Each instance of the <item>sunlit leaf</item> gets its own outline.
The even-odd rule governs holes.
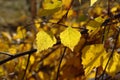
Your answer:
[[[92,5],[98,0],[90,0],[90,6],[94,6]]]
[[[68,27],[67,29],[60,34],[61,43],[65,46],[69,47],[73,52],[74,47],[78,44],[79,41],[81,36],[80,32],[76,30],[71,27]]]
[[[85,69],[85,73],[86,77],[89,73],[90,75],[90,73],[93,69],[93,68],[97,67],[101,65],[103,60],[102,57],[106,54],[107,54],[104,48],[103,44],[95,44],[93,45],[89,45],[85,47],[82,51],[82,63]]]
[[[49,34],[43,30],[42,30],[38,32],[36,38],[37,48],[39,52],[47,49],[53,46],[56,42],[56,41],[55,37],[51,34]]]

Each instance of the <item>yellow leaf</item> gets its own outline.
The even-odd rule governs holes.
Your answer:
[[[59,1],[55,0],[57,1],[54,1],[50,2],[52,1],[46,2],[44,2],[43,5],[44,9],[50,10],[51,9],[55,9],[62,6],[62,2],[58,0]]]
[[[1,32],[1,33],[3,37],[3,39],[6,39],[11,42],[12,41],[12,37],[11,37],[10,33],[6,32]]]
[[[116,73],[120,71],[120,61],[119,63],[120,59],[120,54],[119,54],[116,52],[114,52],[112,57],[111,57],[110,61],[107,66],[106,71],[109,75],[114,76],[115,76]],[[106,65],[111,54],[109,53],[107,53],[104,58],[104,60],[103,65],[102,63],[103,69],[104,69]]]
[[[43,9],[41,9],[38,11],[38,15],[41,16],[50,16],[57,12],[61,9],[62,3],[61,1],[57,0],[44,0],[43,5]]]
[[[37,19],[34,21],[35,25],[35,26],[38,30],[40,27],[40,22],[42,22],[42,20],[41,19]]]
[[[1,76],[5,75],[5,71],[3,67],[1,65],[0,68],[0,76]]]
[[[39,77],[43,80],[44,80],[44,76],[43,72],[39,71],[41,72],[38,72]]]
[[[102,57],[106,54],[107,54],[104,48],[103,44],[97,44],[93,45],[89,45],[85,47],[82,51],[82,62],[83,66],[85,69],[85,74],[86,76],[90,74],[90,73],[93,69],[94,68],[100,66],[102,63],[102,59],[103,61]]]
[[[30,62],[32,65],[35,61],[35,58],[32,54],[30,57]]]
[[[68,27],[66,30],[61,33],[60,34],[61,43],[65,46],[69,47],[73,52],[74,47],[78,44],[79,41],[81,36],[80,32],[76,30],[71,27]]]
[[[14,54],[16,54],[17,50],[16,47],[11,47],[13,48],[9,48],[9,53]]]
[[[61,9],[55,13],[52,17],[53,19],[48,20],[51,22],[57,23],[63,16],[66,12],[66,10],[63,10]]]
[[[90,6],[91,6],[98,0],[90,0]]]
[[[39,52],[47,49],[53,46],[56,42],[56,38],[51,34],[46,33],[44,30],[42,30],[38,32],[37,35],[36,39],[37,47],[37,48]]]
[[[89,31],[88,32],[92,39],[97,32],[98,34],[98,32],[100,29],[100,27],[104,20],[102,17],[98,17],[93,20],[89,21],[88,25],[87,23],[87,28]]]
[[[23,26],[18,26],[17,31],[17,33],[14,37],[14,39],[24,39],[26,36],[26,29],[23,28]]]
[[[100,27],[101,23],[98,22],[94,20],[92,20],[87,24],[87,28],[89,31],[88,32],[92,34],[94,32]]]
[[[112,8],[111,11],[112,12],[113,12],[117,11],[118,7],[116,6]]]
[[[55,13],[60,10],[60,7],[53,9],[41,9],[38,11],[38,15],[41,17],[42,16],[51,16]]]
[[[100,17],[95,18],[95,21],[100,22],[98,23],[103,23],[105,19],[100,16]]]
[[[93,71],[87,76],[86,75],[86,80],[94,80],[96,73],[97,72]]]

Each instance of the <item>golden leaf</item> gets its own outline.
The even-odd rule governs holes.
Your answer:
[[[14,37],[14,39],[24,39],[26,36],[26,28],[25,30],[23,26],[18,26],[17,31],[17,33]]]
[[[93,69],[94,68],[100,66],[102,63],[103,58],[102,57],[106,54],[107,54],[104,48],[103,44],[96,44],[94,45],[89,45],[85,47],[82,51],[82,62],[83,66],[85,69],[85,74],[86,76],[90,74],[90,73]]]
[[[46,33],[44,30],[42,30],[38,32],[37,35],[36,39],[37,47],[37,48],[39,52],[47,49],[53,46],[56,42],[56,38],[51,34]]]
[[[74,47],[78,44],[79,41],[81,36],[80,32],[76,30],[71,27],[68,27],[66,30],[61,33],[60,34],[61,43],[65,46],[69,47],[73,52]]]
[[[107,66],[106,71],[109,75],[114,76],[115,76],[116,73],[120,71],[120,67],[119,69],[120,65],[120,61],[119,63],[120,59],[120,54],[119,54],[116,52],[114,52],[113,55],[110,60]],[[103,69],[104,69],[106,65],[111,54],[109,53],[105,55],[103,65],[102,63]]]
[[[35,58],[32,54],[30,57],[30,62],[32,65],[35,61]]]

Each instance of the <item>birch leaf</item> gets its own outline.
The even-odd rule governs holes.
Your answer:
[[[79,41],[81,36],[80,32],[76,30],[71,27],[68,27],[67,29],[60,34],[61,43],[65,46],[69,47],[73,52],[74,47],[78,44]]]
[[[42,30],[37,33],[36,42],[37,44],[37,48],[39,52],[47,49],[53,46],[56,42],[56,38],[51,34],[49,34],[43,30]]]
[[[82,51],[82,62],[83,66],[85,69],[85,74],[86,76],[90,74],[90,73],[93,69],[93,68],[97,67],[101,65],[103,60],[103,56],[107,53],[106,52],[104,48],[103,44],[96,44],[94,45],[89,45],[85,47]]]

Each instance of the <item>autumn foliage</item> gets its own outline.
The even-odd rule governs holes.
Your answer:
[[[95,0],[89,0],[91,1],[83,0],[41,0],[42,6],[35,12],[31,12],[32,19],[32,23],[17,26],[17,29],[13,32],[4,31],[0,32],[0,69],[0,80],[93,80],[91,79],[100,80],[115,80],[120,78],[119,74],[120,72],[120,35],[120,7],[119,2],[115,1],[106,0],[107,4],[103,1]],[[37,16],[33,17],[34,13]],[[35,6],[30,6],[33,7]]]

